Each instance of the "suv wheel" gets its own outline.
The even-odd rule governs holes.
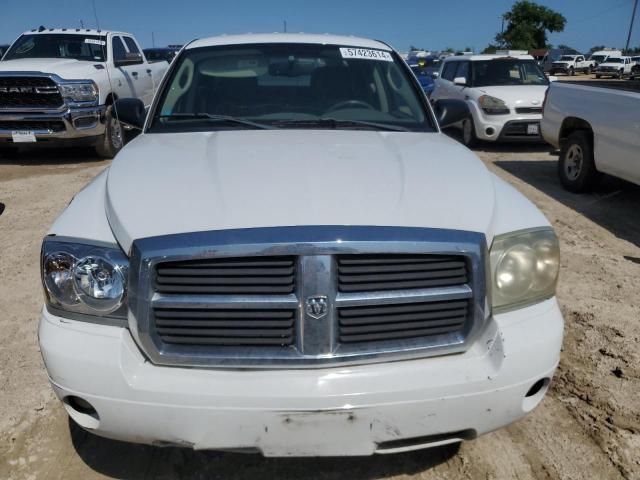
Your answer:
[[[469,148],[472,148],[477,145],[478,139],[476,135],[475,126],[473,119],[470,115],[469,117],[463,120],[462,127],[463,144]]]
[[[575,71],[573,67],[572,66],[569,70],[569,76],[573,76],[575,75]]]
[[[558,163],[558,172],[561,182],[565,189],[576,193],[589,191],[598,181],[600,174],[595,167],[592,143],[585,131],[574,131],[569,137],[562,147]]]
[[[96,145],[96,152],[99,157],[107,159],[113,158],[124,145],[124,133],[121,125],[117,118],[113,115],[112,106],[109,106],[105,113],[105,133],[101,136]]]

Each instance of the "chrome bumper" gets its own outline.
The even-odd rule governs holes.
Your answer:
[[[13,131],[32,131],[37,139],[72,139],[98,136],[104,134],[105,130],[104,117],[105,107],[100,105],[95,107],[72,108],[67,107],[61,110],[52,112],[18,112],[4,113],[0,111],[0,139],[11,139]],[[60,122],[64,123],[64,129],[57,130],[42,127],[32,128],[35,122]],[[10,121],[11,127],[6,126]]]

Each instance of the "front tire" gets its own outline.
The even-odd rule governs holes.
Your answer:
[[[595,186],[601,175],[597,170],[595,166],[592,143],[586,131],[576,131],[571,133],[567,140],[562,147],[558,163],[558,172],[560,180],[564,188],[575,193],[588,192]]]
[[[575,76],[575,71],[573,67],[572,66],[569,70],[569,76]]]
[[[463,121],[462,126],[462,134],[463,144],[469,148],[475,147],[478,143],[478,139],[476,134],[475,125],[472,117],[470,116]]]
[[[95,148],[97,155],[101,158],[108,159],[112,159],[124,145],[124,133],[119,121],[113,114],[112,106],[109,106],[105,113],[105,132],[98,141]]]

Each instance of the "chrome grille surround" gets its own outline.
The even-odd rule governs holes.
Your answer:
[[[316,368],[412,359],[463,352],[470,346],[484,328],[489,312],[486,299],[487,247],[484,234],[464,231],[406,227],[348,226],[299,226],[228,230],[169,235],[136,240],[131,248],[129,292],[129,327],[141,348],[152,362],[159,365],[222,368]],[[292,345],[280,347],[196,347],[163,343],[157,332],[153,312],[158,307],[176,308],[275,309],[295,309],[295,337]],[[153,288],[157,263],[207,258],[292,255],[297,257],[296,290],[291,295],[192,295],[158,294]],[[416,254],[459,255],[467,260],[470,280],[467,284],[451,287],[359,293],[340,293],[337,289],[337,269],[335,256],[341,254]],[[463,329],[455,333],[417,338],[347,344],[340,344],[338,308],[461,300],[468,300],[470,313]],[[305,300],[316,296],[326,296],[329,307],[326,316],[320,319],[312,318],[305,309]]]

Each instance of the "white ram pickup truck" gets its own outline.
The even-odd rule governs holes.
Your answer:
[[[42,28],[23,33],[13,44],[0,63],[0,149],[37,145],[83,145],[94,146],[101,157],[112,158],[123,145],[123,133],[111,105],[118,98],[137,97],[148,107],[167,67],[166,63],[148,64],[134,36],[127,33],[80,29],[46,29]]]
[[[145,119],[142,100],[122,98],[116,102],[121,120],[143,131],[119,153],[112,165],[77,195],[44,238],[41,261],[46,300],[39,327],[40,347],[52,386],[70,416],[82,427],[104,437],[151,444],[255,452],[270,456],[324,456],[392,453],[468,440],[521,419],[542,401],[558,363],[564,324],[555,296],[559,259],[558,239],[537,207],[495,175],[470,151],[439,130],[469,115],[464,101],[439,100],[433,110],[407,63],[385,43],[352,37],[296,34],[265,34],[206,38],[189,43],[174,60]]]
[[[588,86],[556,82],[551,85],[546,98],[541,128],[544,139],[554,147],[561,149],[558,165],[558,173],[563,186],[570,191],[577,192],[589,191],[597,182],[602,172],[640,185],[640,92],[631,85],[608,84],[608,86]]]
[[[557,60],[553,62],[550,71],[550,75],[557,75],[559,72],[573,77],[577,72],[581,72],[585,74],[589,73],[595,65],[594,62],[585,59],[585,56],[581,55],[564,55]]]

